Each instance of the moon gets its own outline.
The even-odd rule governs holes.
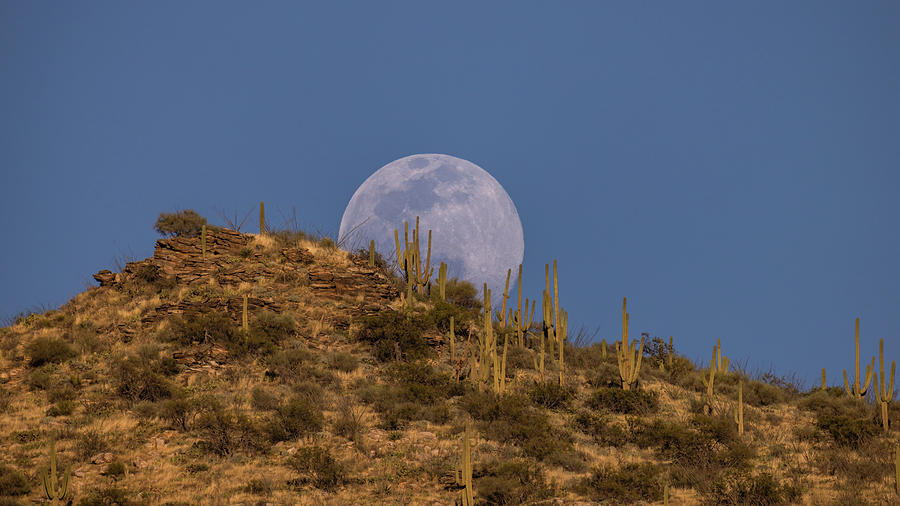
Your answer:
[[[338,242],[343,249],[350,251],[368,247],[370,240],[374,240],[377,250],[387,259],[396,259],[394,229],[398,230],[402,242],[404,220],[414,228],[417,215],[420,220],[422,262],[426,256],[427,230],[432,230],[431,264],[435,269],[432,280],[437,280],[437,267],[443,260],[448,266],[448,277],[455,277],[472,282],[479,291],[486,282],[496,300],[503,290],[508,268],[515,273],[524,256],[524,237],[522,225],[515,204],[500,183],[485,170],[469,161],[444,154],[417,154],[395,160],[380,168],[361,184],[348,203],[341,221]]]

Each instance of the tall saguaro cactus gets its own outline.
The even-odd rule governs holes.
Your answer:
[[[260,203],[260,210],[259,214],[260,220],[260,235],[261,235],[265,234],[266,230],[265,219],[265,212],[264,203],[262,200]]]
[[[429,281],[434,269],[430,266],[431,244],[431,230],[428,231],[428,240],[425,266],[421,262],[419,220],[417,215],[412,241],[409,240],[409,229],[408,222],[404,222],[404,246],[402,250],[397,229],[395,229],[395,241],[398,263],[408,284],[408,290],[415,284],[417,293],[422,294]]]
[[[369,252],[369,260],[368,264],[370,268],[375,266],[375,242],[373,238],[371,241],[370,239]]]
[[[68,487],[71,471],[71,464],[67,466],[61,484],[57,474],[57,463],[55,445],[55,434],[50,441],[50,471],[48,476],[46,469],[41,470],[42,483],[45,494],[51,505],[56,506],[66,497],[68,491]]]
[[[242,330],[245,334],[249,331],[248,318],[248,297],[246,294],[243,296],[242,307]]]
[[[727,374],[729,367],[729,361],[728,357],[724,356],[722,349],[721,340],[717,338],[717,343],[713,351],[713,355],[717,372],[723,374]]]
[[[616,342],[617,361],[623,390],[632,390],[636,384],[639,371],[641,365],[644,341],[644,336],[641,337],[639,349],[637,346],[637,339],[629,343],[628,326],[629,316],[627,312],[627,298],[623,298],[623,334],[621,342]]]
[[[845,384],[845,388],[849,396],[861,399],[865,396],[875,368],[875,358],[873,357],[870,365],[866,365],[865,379],[861,386],[860,377],[859,350],[859,318],[856,318],[855,331],[855,378],[852,390],[848,381],[846,369],[842,372]]]
[[[460,499],[459,501],[462,506],[474,506],[474,495],[472,481],[472,464],[470,434],[470,428],[467,423],[463,441],[463,449],[460,461],[460,468],[456,472],[456,482],[458,486],[462,486],[465,488],[460,491]]]
[[[444,262],[440,262],[438,276],[438,281],[439,293],[441,301],[446,302],[446,293],[447,271],[447,266]]]
[[[738,399],[734,412],[734,420],[737,425],[738,431],[739,436],[742,436],[744,432],[744,417],[743,413],[742,386],[742,381],[739,382]]]
[[[518,270],[517,308],[514,314],[514,325],[517,336],[517,342],[519,346],[525,346],[525,337],[532,323],[534,312],[535,301],[532,301],[530,314],[528,307],[528,298],[525,299],[525,303],[524,314],[522,307],[522,265],[520,264]]]
[[[876,397],[881,410],[881,415],[884,432],[888,432],[889,428],[888,409],[889,404],[893,399],[894,374],[896,365],[895,361],[891,361],[891,369],[890,378],[886,385],[886,373],[884,365],[884,340],[880,338],[879,347],[879,354],[880,376],[876,372],[875,383]]]

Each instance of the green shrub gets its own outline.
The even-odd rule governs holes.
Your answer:
[[[863,418],[869,415],[869,409],[864,400],[853,398],[847,395],[843,389],[830,389],[825,391],[817,390],[809,393],[797,402],[798,407],[815,413],[822,416],[841,416],[853,418]]]
[[[43,337],[38,337],[28,344],[24,350],[29,357],[29,366],[34,367],[38,367],[45,364],[60,363],[67,361],[77,356],[75,350],[66,342],[59,338]]]
[[[208,395],[197,401],[201,409],[193,424],[200,431],[201,441],[197,444],[200,448],[220,456],[231,455],[238,450],[242,449],[254,451],[262,451],[268,448],[264,435],[251,420],[242,414],[237,414],[223,406],[219,400],[212,396]]]
[[[344,401],[339,407],[337,417],[333,425],[333,430],[335,434],[342,436],[358,444],[361,442],[361,436],[366,427],[362,420],[365,412],[362,407],[354,408],[350,401]]]
[[[618,468],[614,468],[606,466],[595,468],[589,477],[581,483],[580,490],[593,499],[599,501],[609,501],[614,504],[633,504],[645,501],[660,501],[663,497],[664,484],[661,475],[662,471],[657,464],[643,462],[645,463],[627,463]]]
[[[207,224],[207,220],[191,209],[187,209],[173,213],[160,213],[160,214],[154,225],[154,230],[163,236],[185,236],[194,237],[200,235],[202,227]]]
[[[622,383],[617,364],[605,362],[598,365],[590,369],[586,374],[587,383],[596,388],[609,388],[618,386]]]
[[[29,481],[26,476],[14,468],[10,466],[0,463],[0,496],[20,496],[28,494],[30,491]]]
[[[46,364],[38,368],[33,370],[28,373],[25,379],[25,384],[29,386],[32,390],[48,390],[58,381],[55,374],[56,368],[53,364]]]
[[[566,408],[575,394],[575,389],[569,386],[561,385],[557,382],[551,381],[545,382],[535,382],[528,391],[528,396],[533,403],[549,409],[559,409]]]
[[[288,460],[288,466],[300,475],[298,483],[310,483],[317,488],[331,491],[345,481],[346,473],[344,466],[332,456],[328,449],[317,446],[298,448],[297,452]]]
[[[659,407],[658,395],[655,392],[643,390],[625,390],[618,388],[598,388],[587,401],[587,405],[593,409],[610,411],[616,413],[645,415],[657,412]]]
[[[292,335],[296,326],[293,318],[285,314],[277,314],[270,311],[261,311],[250,323],[249,333],[244,340],[240,340],[231,343],[231,349],[243,353],[251,353],[269,355],[278,350],[281,343]]]
[[[293,346],[284,350],[263,358],[263,361],[268,368],[267,375],[276,378],[281,378],[287,382],[292,383],[300,381],[310,376],[310,371],[316,367],[315,361],[315,357],[310,351],[303,347],[299,346]]]
[[[445,293],[447,302],[455,305],[466,310],[476,310],[482,307],[483,303],[476,298],[478,291],[472,283],[454,277],[446,280]]]
[[[489,504],[500,505],[533,503],[552,497],[554,491],[547,485],[544,475],[543,469],[532,461],[519,458],[515,458],[510,460],[494,461],[473,470],[473,481],[479,498]]]
[[[878,432],[878,427],[871,418],[856,419],[845,416],[840,416],[820,415],[817,420],[816,425],[819,430],[829,435],[836,445],[843,447],[856,448],[872,439]]]
[[[169,319],[169,325],[160,337],[164,340],[173,341],[183,345],[189,345],[194,342],[203,343],[210,341],[214,343],[225,345],[226,347],[237,340],[235,336],[236,332],[235,325],[228,316],[217,312],[199,313],[193,312],[175,316]]]
[[[273,488],[271,481],[263,478],[253,478],[243,487],[243,491],[247,493],[259,495],[271,495]]]
[[[429,356],[431,351],[423,334],[426,326],[419,317],[407,317],[395,311],[384,311],[376,315],[363,318],[362,324],[358,336],[361,341],[368,342],[373,345],[373,353],[379,361],[386,362],[393,360],[398,351],[401,357],[410,360]]]

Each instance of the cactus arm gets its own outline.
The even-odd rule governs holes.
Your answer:
[[[848,381],[847,374],[846,370],[843,370],[843,377],[845,385],[845,389],[846,391],[848,396],[852,396],[855,394],[854,393],[851,389]]]

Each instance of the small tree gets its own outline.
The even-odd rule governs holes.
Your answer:
[[[157,232],[164,236],[195,236],[199,235],[203,226],[207,223],[206,219],[191,209],[189,209],[173,213],[161,213],[156,221],[154,228]]]

